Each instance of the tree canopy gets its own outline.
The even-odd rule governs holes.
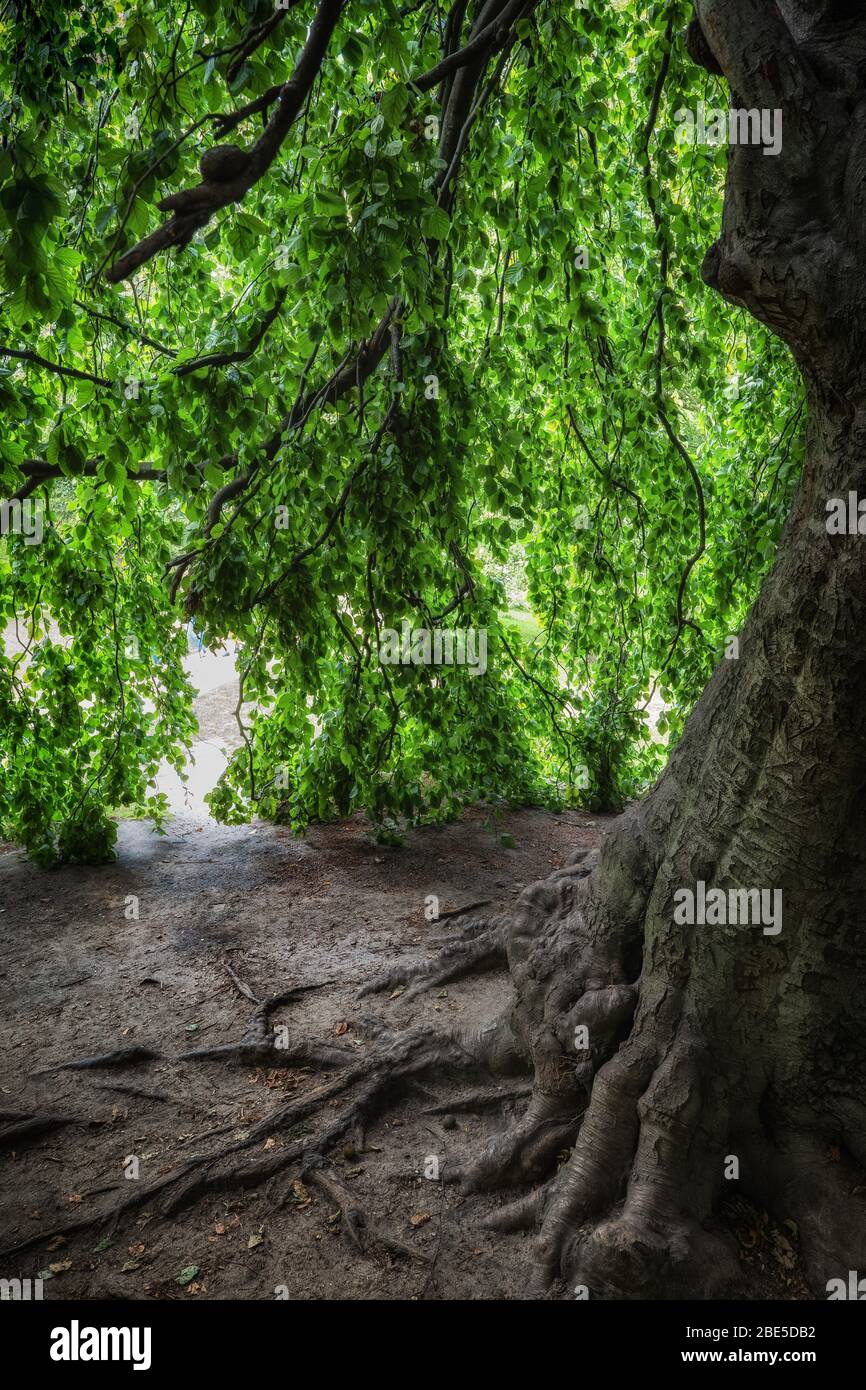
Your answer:
[[[490,0],[484,5],[350,1],[108,4],[0,7],[0,497],[0,613],[21,637],[0,656],[0,829],[43,863],[111,856],[119,806],[165,821],[154,780],[162,758],[182,769],[195,724],[184,660],[189,617],[208,643],[240,641],[242,743],[210,800],[218,818],[279,817],[295,827],[364,809],[384,839],[410,823],[449,816],[469,801],[617,806],[653,779],[767,570],[802,460],[801,396],[787,352],[764,328],[705,289],[699,261],[719,228],[726,150],[684,142],[676,112],[727,103],[721,82],[692,64],[677,37],[692,13],[689,4]],[[484,630],[487,671],[380,661],[382,635],[411,628]],[[515,585],[540,629],[528,635],[510,616]],[[657,688],[665,707],[654,739],[645,707]]]

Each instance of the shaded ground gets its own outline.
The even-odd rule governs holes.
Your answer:
[[[136,1154],[145,1183],[196,1152],[214,1150],[293,1094],[318,1084],[315,1073],[197,1063],[145,1062],[133,1068],[34,1075],[42,1066],[138,1044],[168,1053],[240,1039],[253,1008],[226,973],[226,964],[260,996],[294,983],[333,982],[273,1015],[312,1038],[369,1048],[355,1033],[360,1013],[379,1015],[391,1026],[477,1024],[494,1017],[509,991],[505,973],[460,982],[406,1002],[382,995],[355,1002],[357,986],[399,959],[425,956],[425,940],[443,929],[425,920],[426,895],[439,895],[441,912],[489,897],[490,911],[506,909],[524,883],[562,863],[578,844],[599,842],[600,818],[526,811],[506,815],[495,831],[485,827],[481,812],[470,812],[460,824],[414,833],[401,851],[375,846],[360,820],[315,829],[301,842],[276,827],[231,830],[177,819],[168,837],[155,837],[144,823],[122,822],[117,865],[36,873],[16,850],[0,856],[0,1003],[7,1033],[0,1076],[3,1109],[71,1114],[81,1121],[3,1157],[0,1227],[4,1247],[40,1228],[53,1228],[125,1192],[124,1160]],[[291,1188],[298,1172],[289,1169],[269,1195],[264,1190],[204,1201],[168,1224],[156,1212],[133,1213],[105,1249],[98,1230],[20,1255],[3,1277],[32,1276],[55,1263],[58,1296],[271,1297],[279,1284],[293,1297],[520,1297],[527,1281],[526,1237],[492,1237],[475,1229],[474,1218],[500,1199],[473,1199],[458,1208],[455,1188],[422,1177],[427,1157],[437,1156],[443,1171],[454,1156],[515,1114],[511,1101],[482,1116],[458,1116],[453,1130],[423,1111],[456,1093],[433,1086],[387,1115],[368,1132],[365,1152],[336,1155],[335,1167],[371,1217],[393,1236],[436,1258],[435,1269],[397,1256],[351,1254],[329,1218],[334,1206],[320,1193]],[[105,1089],[130,1084],[167,1099],[151,1100]],[[186,1293],[173,1281],[192,1265],[200,1269]],[[500,846],[501,831],[512,833],[518,848]],[[139,920],[124,915],[136,896]]]
[[[322,1072],[209,1061],[150,1060],[126,1068],[36,1074],[42,1067],[136,1045],[171,1057],[189,1049],[239,1042],[255,1009],[237,982],[261,998],[296,984],[325,986],[274,1012],[271,1024],[287,1023],[293,1035],[366,1053],[375,1045],[361,1031],[372,1016],[390,1029],[479,1027],[496,1016],[511,992],[504,969],[408,999],[400,991],[356,1000],[358,986],[397,963],[426,958],[444,927],[428,920],[431,894],[443,913],[488,899],[479,916],[507,911],[523,886],[565,863],[575,850],[599,844],[610,818],[529,810],[505,814],[493,825],[482,811],[469,811],[458,825],[414,832],[399,851],[374,845],[361,819],[313,829],[303,841],[276,827],[222,828],[211,822],[203,800],[237,743],[235,666],[229,653],[189,656],[200,729],[187,788],[166,768],[160,784],[179,813],[162,839],[143,823],[121,821],[116,865],[40,872],[9,846],[0,846],[0,1008],[5,1040],[0,1073],[0,1249],[103,1209],[140,1183],[148,1184],[198,1154],[210,1155],[322,1083]],[[527,1100],[491,1083],[489,1108],[467,1113],[458,1105],[467,1088],[438,1078],[417,1087],[368,1128],[361,1147],[338,1146],[331,1168],[373,1223],[427,1261],[374,1248],[366,1254],[348,1244],[327,1194],[300,1181],[297,1164],[258,1189],[213,1195],[166,1219],[160,1199],[125,1216],[116,1230],[97,1227],[0,1260],[0,1278],[48,1276],[44,1295],[77,1298],[274,1298],[364,1298],[519,1299],[526,1295],[532,1247],[529,1235],[486,1234],[478,1220],[511,1194],[460,1199],[454,1186],[425,1177],[437,1161],[442,1176],[502,1126],[513,1125]],[[722,1212],[757,1296],[803,1297],[794,1230],[777,1227],[737,1196]],[[16,1146],[1,1137],[16,1112],[63,1114],[76,1122]],[[288,1133],[276,1128],[257,1148],[273,1155],[304,1132],[303,1123]],[[449,1116],[426,1113],[446,1100],[459,1106]]]
[[[380,1016],[389,1027],[478,1025],[494,1017],[510,990],[504,973],[468,979],[414,998],[375,996],[356,1003],[357,986],[399,959],[422,958],[438,927],[424,919],[427,894],[439,895],[441,912],[489,897],[490,911],[506,909],[523,884],[559,865],[579,846],[597,843],[608,823],[602,817],[525,811],[506,815],[494,832],[476,811],[450,827],[415,832],[401,851],[377,847],[359,820],[314,829],[303,842],[274,827],[222,829],[179,818],[164,839],[139,822],[120,825],[120,861],[106,868],[35,872],[16,850],[0,854],[0,1009],[5,1022],[1,1109],[74,1114],[78,1122],[0,1157],[0,1240],[4,1246],[98,1208],[196,1154],[214,1151],[294,1096],[320,1083],[311,1071],[158,1060],[116,1070],[35,1074],[40,1067],[121,1047],[145,1045],[169,1054],[240,1039],[253,1009],[224,967],[262,996],[294,983],[332,982],[273,1015],[306,1036],[366,1049],[357,1029],[362,1014]],[[167,1222],[158,1204],[127,1216],[112,1239],[96,1229],[6,1260],[0,1277],[29,1277],[55,1266],[45,1297],[269,1298],[282,1285],[290,1298],[522,1298],[532,1249],[528,1235],[490,1236],[476,1222],[503,1197],[458,1198],[455,1188],[423,1177],[431,1155],[442,1171],[516,1115],[525,1100],[499,1100],[489,1112],[442,1118],[424,1112],[461,1091],[428,1083],[369,1128],[362,1151],[337,1150],[333,1167],[373,1221],[395,1238],[435,1259],[433,1266],[383,1252],[357,1253],[344,1242],[329,1198],[300,1184],[292,1167],[267,1188],[206,1198]],[[802,1298],[794,1232],[774,1227],[737,1198],[725,1210],[758,1295]],[[123,1176],[130,1154],[139,1160],[139,1179]],[[154,1099],[110,1090],[118,1084],[149,1092]],[[261,1145],[272,1150],[288,1141],[280,1132]],[[516,849],[498,843],[502,830],[515,836]],[[125,916],[135,895],[139,919]]]

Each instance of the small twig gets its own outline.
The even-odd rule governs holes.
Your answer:
[[[264,1002],[257,996],[253,992],[238,976],[227,962],[223,962],[224,968],[242,995],[255,1004],[260,1005]]]
[[[435,1277],[435,1270],[440,1251],[443,1231],[444,1216],[445,1185],[440,1173],[440,1200],[439,1223],[436,1246],[430,1263],[430,1267],[426,1281],[419,1295],[419,1299],[423,1299]],[[447,1147],[442,1140],[441,1135],[429,1127],[425,1127],[428,1133],[434,1136],[437,1142],[441,1142],[443,1147],[446,1166],[448,1160]]]

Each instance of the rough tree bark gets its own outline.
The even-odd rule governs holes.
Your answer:
[[[733,1250],[708,1220],[727,1189],[725,1157],[739,1158],[739,1188],[773,1213],[797,1222],[808,1277],[816,1296],[826,1296],[826,1281],[866,1264],[866,1047],[861,1021],[866,988],[864,747],[866,539],[827,534],[826,500],[866,491],[866,265],[863,208],[866,171],[866,20],[859,5],[811,0],[700,0],[686,41],[693,57],[729,80],[733,108],[769,108],[783,112],[783,149],[775,158],[750,145],[731,148],[722,233],[704,261],[705,281],[774,329],[790,347],[805,379],[809,405],[807,460],[776,561],[742,633],[739,659],[721,661],[656,789],[616,823],[592,872],[577,864],[524,891],[507,942],[508,963],[517,991],[511,1028],[535,1064],[534,1097],[522,1129],[503,1138],[463,1177],[467,1186],[540,1177],[564,1142],[575,1139],[569,1162],[552,1181],[502,1213],[501,1224],[539,1225],[539,1282],[562,1275],[601,1296],[713,1297],[737,1290],[741,1283]],[[750,925],[681,926],[674,921],[674,893],[700,881],[723,889],[772,888],[783,892],[783,928],[777,936]],[[575,1052],[575,1029],[588,1027],[589,1050]]]
[[[816,1297],[826,1296],[826,1281],[866,1267],[866,1041],[861,1023],[866,987],[866,746],[863,711],[866,694],[866,537],[827,534],[827,499],[866,493],[866,17],[852,0],[699,0],[685,41],[694,59],[730,83],[733,107],[782,110],[784,143],[778,157],[748,145],[731,148],[722,234],[705,258],[707,284],[772,327],[790,347],[804,376],[809,402],[808,447],[803,477],[772,569],[741,635],[739,658],[718,666],[656,788],[611,829],[597,863],[586,857],[525,890],[509,923],[474,922],[415,978],[415,991],[506,959],[516,992],[510,1013],[478,1034],[436,1039],[423,1030],[394,1037],[377,1025],[374,1050],[363,1063],[330,1049],[314,1060],[343,1070],[309,1096],[290,1102],[220,1154],[194,1160],[117,1205],[114,1216],[171,1187],[168,1213],[208,1191],[265,1181],[293,1162],[317,1173],[334,1143],[359,1130],[414,1077],[533,1073],[532,1095],[523,1118],[458,1174],[465,1189],[541,1184],[499,1210],[494,1225],[538,1229],[538,1288],[562,1277],[599,1297],[712,1297],[744,1291],[733,1246],[711,1217],[733,1186],[799,1229],[806,1271]],[[766,936],[759,925],[677,925],[673,895],[700,882],[721,889],[782,889],[782,931]],[[339,1094],[350,1102],[319,1134],[239,1168],[234,1157],[277,1129],[290,1129]],[[305,1043],[276,1052],[261,1026],[275,1000],[262,1005],[236,1060],[264,1051],[272,1064],[312,1059]],[[413,977],[405,968],[375,982],[365,992]],[[740,1163],[736,1185],[724,1176],[731,1155]],[[570,1146],[570,1159],[551,1177],[559,1154]],[[464,66],[452,88],[471,80]]]

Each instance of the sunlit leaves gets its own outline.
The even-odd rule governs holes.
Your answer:
[[[364,808],[386,836],[404,820],[442,818],[474,798],[615,806],[653,777],[768,565],[799,463],[800,419],[787,361],[765,332],[726,307],[701,284],[699,262],[718,232],[724,153],[677,145],[673,111],[704,96],[707,79],[675,47],[645,167],[639,151],[671,6],[539,3],[468,136],[449,209],[439,205],[439,92],[418,93],[410,81],[440,58],[440,20],[389,2],[350,6],[309,105],[264,179],[183,248],[149,262],[132,282],[111,288],[100,273],[111,256],[158,225],[157,199],[198,181],[197,160],[219,137],[205,114],[232,111],[287,77],[306,34],[310,7],[296,6],[230,81],[227,71],[248,27],[273,15],[272,4],[144,3],[130,8],[44,6],[59,42],[14,23],[0,33],[5,150],[0,153],[0,341],[109,382],[109,387],[0,358],[2,495],[21,488],[23,460],[42,460],[61,476],[36,495],[51,497],[43,545],[0,539],[2,624],[17,620],[31,655],[0,661],[0,818],[41,860],[111,853],[111,810],[122,803],[160,817],[151,784],[162,757],[179,763],[193,724],[181,662],[189,614],[208,642],[237,637],[244,680],[244,740],[212,802],[227,820],[267,813],[295,825]],[[381,628],[430,627],[440,622],[488,631],[488,671],[382,665],[377,656]],[[697,530],[694,488],[658,417],[659,296],[666,330],[660,372],[665,403],[704,483],[709,542],[684,595],[689,625],[676,629],[676,594]],[[394,301],[400,304],[397,338],[374,373],[339,398],[310,396],[360,350]],[[207,352],[242,352],[283,291],[283,308],[251,356],[181,374],[178,370]],[[192,551],[173,605],[166,566]],[[653,734],[645,708],[657,683],[667,707]],[[210,518],[215,496],[237,478],[249,480]],[[251,144],[262,127],[256,115],[229,138]],[[308,406],[302,428],[280,428],[300,402]],[[164,473],[164,482],[132,481],[145,468]]]

